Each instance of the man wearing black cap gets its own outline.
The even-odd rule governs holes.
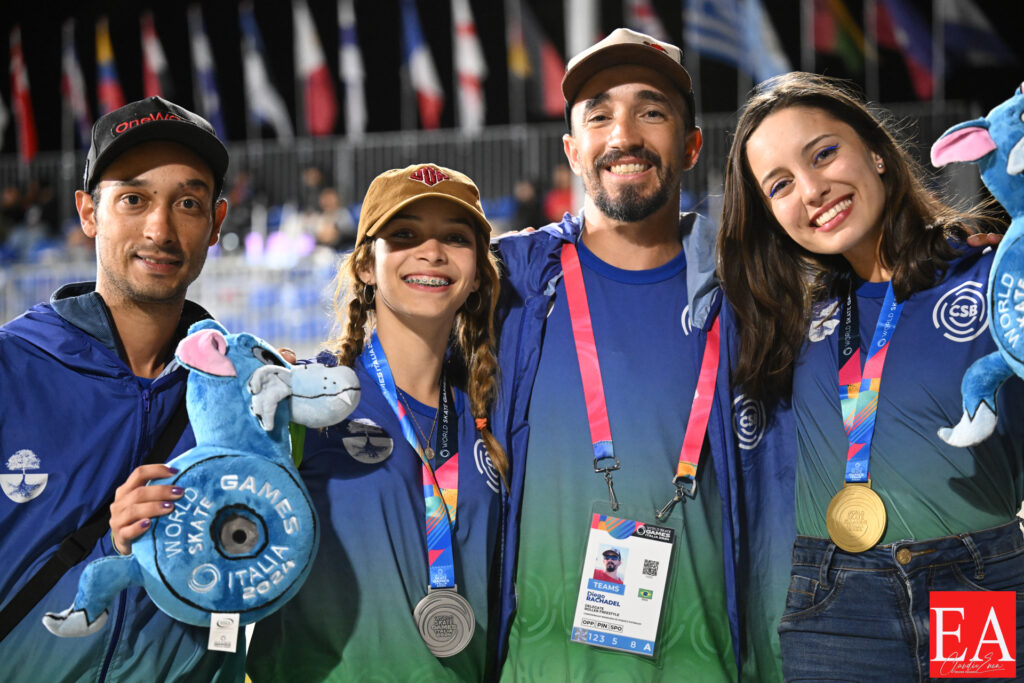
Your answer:
[[[71,640],[56,639],[41,626],[42,613],[58,612],[73,601],[81,571],[89,561],[116,552],[103,511],[125,515],[125,496],[149,479],[168,475],[164,464],[139,466],[148,459],[161,463],[194,445],[191,431],[183,427],[177,408],[184,403],[186,372],[173,360],[173,351],[191,323],[210,315],[184,296],[202,269],[209,247],[216,243],[227,206],[220,197],[229,154],[207,120],[159,97],[150,97],[106,114],[94,124],[82,188],[75,197],[84,233],[96,241],[97,281],[62,286],[46,304],[38,304],[0,330],[0,481],[5,496],[0,497],[0,597],[2,601],[0,659],[13,680],[242,680],[243,655],[207,652],[208,630],[177,623],[158,610],[139,587],[122,592],[100,634]],[[117,488],[135,470],[131,480],[117,491],[120,502],[110,506]]]
[[[721,297],[714,276],[714,225],[698,215],[679,212],[682,174],[696,163],[703,143],[696,125],[692,87],[678,47],[620,28],[570,60],[562,85],[569,131],[563,138],[565,156],[587,191],[582,211],[538,230],[501,239],[496,244],[509,275],[499,316],[503,400],[494,421],[505,431],[512,469],[508,539],[519,539],[517,552],[506,552],[501,585],[508,646],[502,680],[736,680],[739,665],[736,566],[732,546],[730,451],[736,447],[731,428],[729,384],[717,320]],[[633,573],[653,583],[613,594],[592,583],[586,547],[620,538],[626,528]],[[673,541],[669,562],[642,556],[648,540],[669,535]]]

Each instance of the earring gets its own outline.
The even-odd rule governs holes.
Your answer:
[[[481,312],[483,305],[483,300],[481,295],[477,291],[473,291],[468,296],[464,305],[465,310],[467,313],[474,314]],[[470,306],[470,298],[474,295],[478,296],[475,305]]]
[[[375,289],[373,285],[366,284],[357,296],[357,297],[364,306],[368,307],[372,305],[375,297]]]
[[[878,169],[880,171],[884,169],[884,163],[881,161],[879,161],[876,165]]]

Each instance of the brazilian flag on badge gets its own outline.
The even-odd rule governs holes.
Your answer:
[[[639,588],[638,591],[638,597],[643,600],[649,600],[653,598],[653,589]]]

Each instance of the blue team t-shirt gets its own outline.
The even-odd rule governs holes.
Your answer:
[[[660,268],[628,272],[603,262],[578,241],[578,250],[593,324],[615,452],[622,468],[612,474],[620,511],[610,512],[608,488],[602,475],[594,472],[593,448],[563,283],[560,279],[548,318],[528,416],[530,431],[521,516],[516,592],[519,600],[502,679],[520,681],[654,680],[667,676],[709,681],[734,680],[736,675],[726,605],[721,538],[721,498],[706,446],[702,455],[696,499],[675,507],[666,523],[656,522],[653,514],[672,497],[675,471],[696,386],[699,330],[691,329],[687,311],[686,264],[682,253]],[[654,659],[600,649],[569,641],[592,511],[673,527],[677,538]]]
[[[1020,507],[1024,492],[1024,384],[1016,376],[1007,381],[998,395],[999,421],[995,434],[970,449],[950,446],[937,437],[937,429],[959,423],[962,411],[960,384],[963,374],[975,360],[996,350],[988,328],[986,285],[993,255],[974,250],[952,262],[945,278],[938,286],[913,294],[905,304],[888,349],[880,385],[870,464],[872,487],[885,503],[888,520],[882,544],[904,539],[921,540],[993,527],[1009,521]],[[830,499],[843,485],[848,444],[843,426],[838,391],[837,357],[838,309],[830,304],[816,321],[795,369],[793,399],[799,447],[796,512],[798,534],[827,538],[825,515]],[[856,288],[862,360],[871,341],[888,284],[858,281]]]
[[[322,430],[307,429],[300,472],[314,502],[321,526],[320,549],[308,579],[296,597],[278,612],[257,623],[246,666],[254,681],[295,680],[352,680],[403,681],[482,680],[486,660],[495,647],[490,643],[488,583],[497,552],[500,516],[500,480],[478,434],[464,393],[453,390],[459,450],[458,509],[453,537],[456,585],[473,607],[477,627],[470,645],[456,656],[439,660],[427,649],[418,632],[412,611],[428,590],[428,573],[421,464],[415,451],[404,438],[397,419],[375,382],[358,361],[355,368],[363,390],[359,405],[347,420]],[[405,396],[418,424],[428,433],[436,410]]]

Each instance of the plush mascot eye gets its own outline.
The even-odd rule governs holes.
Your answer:
[[[255,358],[265,365],[276,365],[284,368],[284,363],[273,353],[259,346],[254,346],[252,351]]]

